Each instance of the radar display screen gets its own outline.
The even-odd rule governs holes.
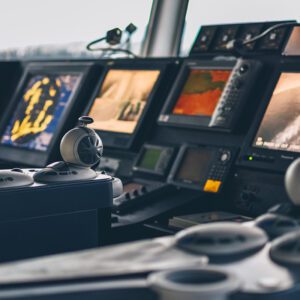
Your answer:
[[[4,131],[3,135],[1,139],[1,144],[33,150],[43,151],[47,151],[49,145],[55,133],[58,124],[70,100],[73,93],[78,85],[80,75],[60,74],[54,74],[48,75],[31,75],[26,85],[23,90],[14,112]]]
[[[90,109],[89,116],[94,119],[94,123],[88,126],[97,130],[131,134],[133,133],[140,119],[151,93],[160,74],[160,70],[123,70],[111,69],[108,72],[104,80],[99,93]]]
[[[210,149],[187,148],[179,167],[177,172],[175,176],[175,180],[190,183],[194,183],[199,184],[206,180],[208,172],[209,171],[211,162],[213,158],[214,154]]]
[[[300,74],[296,73],[282,72],[273,93],[270,101],[263,118],[256,135],[253,143],[253,147],[293,152],[300,152]]]
[[[183,87],[183,89],[172,111],[173,114],[181,115],[200,116],[207,116],[211,117],[220,98],[226,84],[231,74],[231,70],[217,70],[191,69],[186,81]]]

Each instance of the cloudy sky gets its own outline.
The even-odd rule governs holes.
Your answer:
[[[117,27],[124,28],[131,22],[137,25],[140,29],[135,34],[135,40],[142,40],[145,28],[145,26],[148,20],[152,2],[151,0],[50,0],[0,0],[0,49],[11,47],[19,47],[43,44],[51,44],[93,40],[105,34],[107,30]]]
[[[148,20],[152,1],[148,0],[0,0],[0,50],[5,48],[31,46],[43,44],[60,44],[81,41],[89,41],[104,35],[108,29],[116,27],[124,28],[128,23],[133,22],[140,28],[134,36],[134,42],[142,41],[146,24]],[[183,43],[183,48],[189,48],[194,39],[201,24],[212,24],[238,22],[267,21],[289,19],[300,19],[300,0],[295,0],[190,0],[186,23],[186,28]]]

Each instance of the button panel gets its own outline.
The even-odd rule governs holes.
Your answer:
[[[246,98],[253,84],[254,80],[253,80],[257,73],[260,69],[261,63],[257,61],[247,60],[243,60],[238,60],[226,85],[219,102],[217,106],[209,124],[209,127],[218,127],[231,129],[235,120],[237,119],[242,108]]]
[[[181,147],[175,162],[168,177],[168,182],[178,187],[189,188],[204,192],[219,193],[221,190],[227,178],[237,149],[230,147],[226,148],[214,146],[208,146],[192,145],[186,144]]]
[[[204,187],[204,191],[209,192],[218,192],[228,173],[231,164],[230,163],[232,155],[230,150],[226,149],[219,149],[218,153],[217,154],[217,158],[212,165],[207,177],[208,178],[206,182]]]

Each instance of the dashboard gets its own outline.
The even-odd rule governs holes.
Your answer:
[[[290,163],[300,156],[300,61],[293,42],[297,39],[298,26],[281,27],[258,41],[246,44],[242,52],[239,48],[238,55],[227,47],[228,42],[234,39],[250,39],[276,23],[251,23],[247,24],[212,25],[201,27],[188,57],[166,58],[104,59],[79,61],[0,62],[0,76],[3,80],[0,129],[0,157],[2,166],[44,167],[59,156],[59,141],[66,131],[76,125],[76,121],[81,114],[93,117],[94,122],[91,126],[100,136],[104,145],[104,155],[97,169],[124,180],[124,193],[114,200],[112,226],[117,230],[139,224],[160,232],[175,232],[174,217],[184,215],[220,210],[244,216],[246,220],[262,213],[275,204],[289,201],[283,186],[283,175]],[[275,189],[276,194],[268,192]]]

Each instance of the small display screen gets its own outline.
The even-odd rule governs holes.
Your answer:
[[[158,162],[163,151],[163,149],[155,148],[146,148],[140,161],[139,162],[138,167],[141,168],[154,171]]]
[[[21,96],[12,117],[6,127],[3,135],[1,139],[1,144],[33,150],[46,151],[56,131],[56,128],[63,114],[71,99],[71,96],[77,87],[80,78],[80,74],[76,75],[64,74],[54,74],[48,75],[43,74],[39,75],[31,75],[25,87],[23,88]]]
[[[108,131],[130,134],[133,133],[146,105],[150,95],[160,74],[160,70],[120,70],[112,69],[108,71],[100,90],[100,91],[93,104],[88,115],[94,119],[94,123],[89,126],[97,130]]]
[[[175,181],[180,181],[196,183],[197,184],[203,182],[207,177],[211,162],[213,158],[214,152],[209,149],[188,148],[185,153],[182,160],[179,168],[175,176]]]
[[[172,111],[173,114],[181,115],[202,116],[212,116],[213,113],[231,73],[231,70],[206,70],[192,69],[189,74],[185,83],[182,91]]]
[[[253,144],[254,147],[294,152],[300,152],[300,77],[300,73],[291,73],[285,72],[281,74],[274,91],[259,128],[255,137]]]

